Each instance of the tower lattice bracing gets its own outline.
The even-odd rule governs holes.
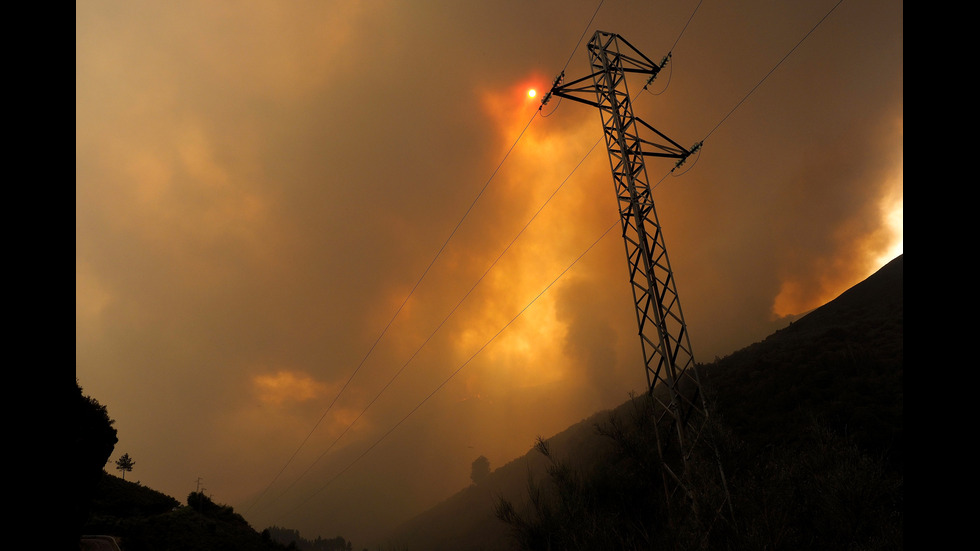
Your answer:
[[[645,164],[645,157],[661,157],[683,161],[691,152],[634,115],[626,81],[627,75],[633,73],[648,77],[648,84],[662,69],[619,35],[597,31],[588,45],[592,74],[565,84],[561,75],[545,102],[551,94],[597,107],[600,112],[625,242],[629,273],[650,396],[656,401],[656,441],[663,465],[665,493],[669,506],[682,497],[695,505],[690,486],[690,459],[707,421],[707,410],[661,227],[657,215]]]

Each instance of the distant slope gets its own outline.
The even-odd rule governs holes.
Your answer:
[[[898,257],[866,280],[772,336],[704,367],[704,384],[711,403],[711,414],[730,432],[726,462],[735,503],[739,505],[746,544],[775,548],[813,548],[832,543],[842,529],[844,539],[868,540],[867,550],[901,544],[903,449],[903,256]],[[507,526],[494,517],[494,506],[500,496],[518,504],[526,499],[529,475],[539,481],[544,475],[545,458],[535,451],[497,469],[482,484],[471,486],[392,531],[379,545],[397,551],[496,551],[514,548]],[[628,418],[634,406],[628,401],[614,411],[598,413],[548,440],[556,455],[583,472],[609,472],[617,468],[607,463],[612,441],[596,432],[596,424],[605,424],[611,415]],[[780,522],[765,521],[781,530],[783,546],[776,545],[761,526],[757,504],[797,508],[812,498],[810,511],[783,511]],[[828,487],[837,489],[833,499],[807,495]],[[854,501],[847,491],[852,487],[869,493]],[[865,485],[847,483],[847,476],[861,476]],[[827,533],[821,538],[808,536],[808,532]],[[816,487],[810,479],[824,480]],[[840,464],[852,469],[844,473]],[[791,498],[799,503],[780,501]]]

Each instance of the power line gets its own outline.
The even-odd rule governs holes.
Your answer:
[[[582,41],[587,34],[589,29],[597,14],[604,2],[604,0],[600,0],[599,4],[597,6],[578,41],[572,51],[563,68],[563,72],[567,68],[579,47]]]
[[[704,137],[698,144],[698,148],[705,141],[754,93],[797,49],[845,0],[838,0],[838,2],[819,20],[812,27],[746,94],[736,104]],[[656,185],[652,186],[651,190],[657,187],[663,181],[663,177]],[[674,166],[668,174],[673,173],[678,167]],[[700,5],[700,1],[695,9],[695,13]],[[690,168],[682,173],[681,176],[690,170]],[[700,158],[700,152],[696,161]],[[674,48],[678,42],[675,41]]]
[[[668,52],[668,54],[672,52],[676,47],[684,33],[700,7],[703,0],[700,0],[698,4],[695,8],[684,27],[683,27],[674,43]]]
[[[246,514],[257,504],[293,461],[299,452],[303,448],[337,402],[378,344],[387,333],[394,321],[403,309],[440,256],[482,196],[504,163],[520,141],[540,110],[535,110],[526,124],[469,206],[403,301],[342,387],[313,427],[273,479],[245,511]],[[605,0],[600,0],[583,33],[566,62],[566,67],[574,55],[602,5]]]
[[[784,56],[772,68],[716,125],[712,130],[708,132],[702,142],[706,140],[719,127],[742,105],[755,90],[761,86],[793,52],[826,20],[844,0],[839,0]]]

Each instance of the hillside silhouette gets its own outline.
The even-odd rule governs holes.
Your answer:
[[[860,284],[765,339],[701,368],[712,420],[708,441],[719,451],[731,496],[733,519],[714,523],[707,542],[699,541],[690,526],[668,523],[651,425],[650,399],[638,395],[612,411],[600,412],[557,435],[531,444],[528,454],[495,470],[489,476],[390,532],[381,544],[385,549],[481,551],[520,549],[788,549],[901,549],[903,545],[903,256],[899,256]],[[695,491],[704,498],[719,497],[720,488],[705,477]],[[700,457],[694,477],[715,467],[714,457]]]
[[[200,550],[282,551],[287,547],[274,541],[268,533],[259,533],[230,507],[217,504],[203,493],[191,493],[184,504],[173,497],[133,482],[126,481],[108,473],[103,473],[103,478],[93,497],[90,516],[84,527],[84,534],[105,534],[115,537],[123,551],[149,551],[179,549],[191,551]]]
[[[249,551],[353,551],[353,545],[343,537],[306,539],[298,531],[274,526],[258,531],[231,507],[217,503],[202,492],[190,492],[185,503],[153,489],[104,472],[102,480],[94,494],[91,506],[91,515],[84,526],[85,534],[106,534],[114,537],[123,551],[153,551],[162,550],[201,551],[234,550]]]
[[[217,503],[202,492],[191,492],[184,502],[136,482],[131,482],[110,474],[104,470],[118,439],[106,406],[85,394],[76,380],[77,392],[72,470],[74,479],[75,527],[74,543],[67,548],[85,551],[89,549],[110,549],[104,541],[85,537],[89,535],[110,536],[123,551],[352,551],[352,544],[342,537],[308,540],[301,537],[298,531],[277,527],[270,527],[258,532],[230,506]]]

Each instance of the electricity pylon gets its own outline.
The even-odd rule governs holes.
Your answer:
[[[656,441],[663,467],[664,487],[668,506],[676,510],[678,498],[686,498],[696,516],[700,517],[691,482],[691,454],[700,440],[707,421],[707,409],[664,240],[662,228],[657,216],[644,161],[647,156],[677,159],[678,167],[700,144],[688,150],[634,115],[626,82],[628,72],[648,76],[647,85],[655,78],[668,59],[657,65],[618,34],[597,31],[588,45],[592,74],[564,84],[564,73],[557,78],[552,89],[542,101],[542,107],[553,95],[599,108],[616,192],[649,391],[657,406]],[[720,461],[718,465],[724,496],[711,515],[715,515],[731,505]],[[673,436],[660,434],[662,422],[671,424]],[[653,142],[640,137],[640,131],[655,135]]]

